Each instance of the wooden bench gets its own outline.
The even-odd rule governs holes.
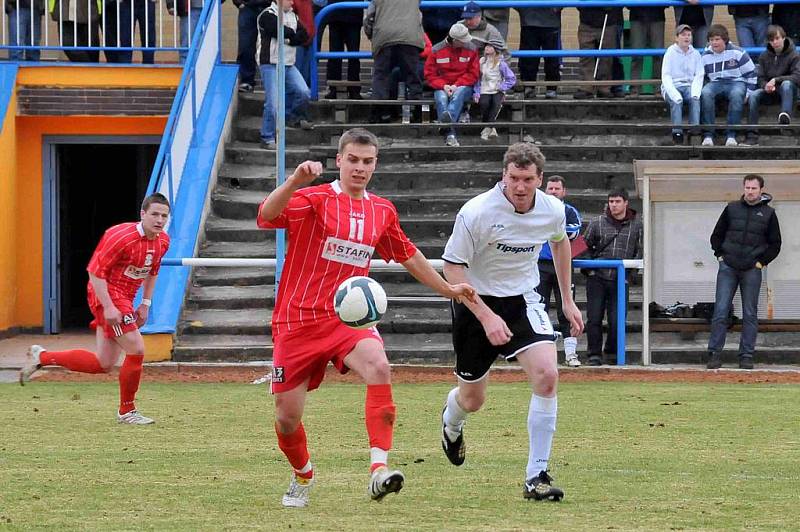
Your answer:
[[[681,334],[681,338],[687,340],[692,339],[699,333],[705,333],[710,331],[711,325],[707,320],[699,318],[650,318],[650,332],[676,332]],[[759,333],[772,332],[800,332],[800,320],[796,319],[768,319],[764,320],[759,320],[758,327]],[[740,332],[742,327],[741,320],[737,318],[734,324],[729,326],[728,330]]]

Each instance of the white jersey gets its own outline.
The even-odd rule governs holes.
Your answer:
[[[468,201],[458,213],[452,234],[445,248],[443,259],[451,263],[464,265],[467,280],[479,294],[501,297],[532,293],[539,284],[537,263],[541,246],[548,241],[559,241],[566,238],[564,204],[557,198],[536,190],[533,210],[518,214],[504,193],[504,183],[498,182],[496,186]]]

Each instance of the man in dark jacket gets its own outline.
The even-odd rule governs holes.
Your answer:
[[[593,259],[639,259],[642,255],[642,245],[643,225],[636,215],[636,211],[630,208],[627,191],[623,189],[609,191],[605,213],[590,222],[585,234],[585,240]],[[587,320],[588,362],[590,366],[598,366],[603,364],[603,353],[609,356],[610,362],[615,363],[617,348],[617,278],[616,269],[588,269],[587,274]],[[608,332],[603,350],[602,327],[604,313],[607,318]],[[626,307],[628,301],[626,280]]]
[[[749,174],[743,178],[744,190],[742,198],[727,205],[717,222],[710,239],[714,253],[720,262],[716,282],[716,295],[709,342],[707,369],[721,368],[721,352],[724,347],[730,311],[734,295],[738,286],[740,291],[743,313],[743,318],[739,349],[739,368],[752,369],[758,324],[757,315],[758,298],[762,280],[762,269],[778,256],[781,246],[781,237],[777,214],[768,204],[772,199],[771,195],[763,193],[764,179],[761,175]]]
[[[578,40],[580,49],[612,49],[616,47],[618,30],[624,22],[622,8],[614,7],[610,8],[578,8],[579,14]],[[602,58],[580,57],[580,64],[583,80],[588,81],[596,79],[603,80],[612,80],[612,57],[606,57]],[[589,90],[577,90],[573,97],[577,99],[593,98],[595,96],[594,87]],[[607,98],[611,97],[611,92],[608,87],[597,88],[597,97]],[[597,63],[597,74],[595,77],[595,67]]]
[[[768,27],[767,50],[760,55],[758,62],[758,89],[753,92],[748,99],[749,107],[749,124],[754,125],[758,123],[759,113],[759,104],[764,103],[772,104],[780,100],[781,110],[778,116],[778,123],[786,125],[791,124],[792,112],[798,97],[798,90],[800,86],[800,54],[796,51],[794,43],[786,35],[785,31],[780,26],[772,25]],[[753,130],[748,133],[746,142],[750,145],[758,143],[758,133]]]

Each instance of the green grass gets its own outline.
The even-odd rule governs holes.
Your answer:
[[[799,386],[602,383],[561,385],[559,418],[551,465],[552,473],[567,495],[561,504],[524,501],[520,494],[528,448],[525,421],[530,394],[525,385],[493,384],[485,410],[471,417],[466,429],[468,460],[462,468],[451,467],[440,451],[438,416],[449,384],[395,386],[398,420],[392,464],[401,467],[408,479],[404,491],[377,504],[366,497],[368,457],[363,419],[363,386],[328,384],[309,396],[305,422],[318,483],[312,492],[312,505],[304,510],[282,510],[279,500],[289,478],[289,469],[277,447],[272,427],[272,404],[264,385],[145,384],[138,400],[141,409],[159,420],[153,427],[118,426],[114,420],[115,384],[34,383],[25,387],[0,385],[0,528],[210,530],[227,529],[312,530],[606,530],[733,529],[797,529],[800,492]]]

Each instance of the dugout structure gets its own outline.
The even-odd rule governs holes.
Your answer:
[[[796,266],[800,261],[800,236],[793,229],[793,222],[800,218],[800,164],[796,161],[753,161],[749,160],[691,161],[634,160],[636,190],[643,203],[644,247],[642,362],[646,365],[651,363],[649,302],[656,301],[661,304],[680,302],[691,304],[701,301],[714,301],[716,276],[718,268],[710,243],[710,235],[726,203],[741,198],[743,177],[748,174],[758,174],[765,178],[765,191],[774,197],[770,205],[775,209],[782,226],[782,248],[778,257],[764,272],[759,302],[759,319],[782,323],[794,330],[793,322],[800,316],[800,280]],[[736,315],[742,316],[738,293],[734,301]]]

